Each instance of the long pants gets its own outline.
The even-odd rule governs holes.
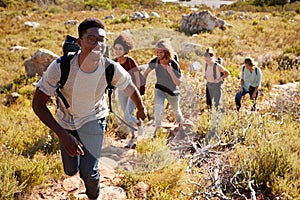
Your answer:
[[[207,83],[206,86],[206,103],[210,109],[211,108],[212,108],[214,102],[215,109],[216,108],[218,108],[220,104],[220,101],[223,95],[222,88],[222,82],[218,82],[220,83]]]
[[[83,146],[84,155],[79,155],[72,157],[68,155],[68,154],[61,144],[60,145],[63,165],[65,173],[70,176],[75,175],[79,170],[80,176],[84,182],[88,198],[93,199],[97,199],[100,194],[100,174],[98,168],[98,164],[100,157],[106,123],[106,117],[98,120],[92,121],[87,123],[77,130],[73,131],[68,130],[68,132],[82,142]]]
[[[237,105],[237,110],[239,111],[241,107],[241,98],[247,94],[247,92],[250,96],[250,98],[253,94],[255,90],[255,88],[251,86],[249,87],[249,91],[246,91],[243,87],[243,91],[241,92],[236,93],[235,99],[236,107]],[[258,90],[256,93],[255,100],[254,98],[253,103],[252,110],[255,110],[256,105],[256,101],[258,94]]]
[[[124,116],[123,117],[125,122],[126,122],[132,126],[134,127],[139,121],[133,114],[133,112],[135,108],[136,107],[134,103],[131,99],[127,94],[125,91],[119,90],[118,91],[118,97],[120,104],[121,108],[123,111]],[[132,133],[135,131],[132,129],[130,129],[131,133]]]
[[[156,126],[160,126],[162,124],[162,120],[164,107],[164,103],[165,99],[167,99],[169,104],[170,104],[172,109],[174,113],[176,118],[176,122],[181,123],[179,122],[183,122],[183,116],[179,105],[180,97],[179,95],[175,96],[172,96],[167,93],[162,91],[159,89],[155,88],[154,93],[155,91],[154,104],[154,112],[155,124]]]

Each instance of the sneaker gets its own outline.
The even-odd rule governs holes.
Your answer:
[[[144,137],[144,133],[145,129],[143,124],[142,122],[140,126],[138,126],[137,136],[137,140],[139,140],[143,138]]]
[[[132,138],[132,140],[131,138],[125,147],[126,148],[135,149],[136,145],[135,143],[136,139],[137,138]]]

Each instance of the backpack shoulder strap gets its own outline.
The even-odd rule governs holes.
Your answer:
[[[111,83],[114,75],[114,65],[112,60],[108,58],[105,58],[105,71],[106,79],[108,87],[114,89],[114,87]]]
[[[111,84],[114,74],[114,65],[112,60],[106,57],[105,58],[105,73],[107,85],[106,90],[108,93],[109,104],[109,108],[110,112],[114,112],[112,110],[112,102],[111,98],[113,90],[115,87]]]
[[[66,108],[68,108],[70,107],[66,99],[62,94],[60,90],[62,88],[63,88],[68,78],[70,70],[70,62],[71,60],[75,55],[76,54],[72,55],[64,54],[62,57],[58,58],[57,62],[60,63],[60,67],[61,73],[60,80],[58,82],[58,89],[57,87],[56,92],[58,96],[59,97],[60,97],[63,102],[64,103]]]
[[[213,76],[215,81],[217,78],[217,74],[216,69],[217,71],[216,67],[217,69],[217,64],[215,61],[213,68]]]

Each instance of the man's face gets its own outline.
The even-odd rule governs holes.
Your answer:
[[[80,38],[79,37],[79,41],[81,48],[81,50],[83,54],[87,54],[89,58],[96,61],[100,59],[100,58],[103,54],[105,49],[106,49],[106,39],[103,35],[103,31],[105,30],[95,27],[87,29],[86,33]]]

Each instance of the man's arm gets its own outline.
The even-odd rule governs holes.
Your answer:
[[[126,88],[125,89],[126,94],[130,97],[135,104],[137,109],[137,119],[142,119],[143,121],[146,117],[146,109],[142,101],[141,95],[140,94],[138,90],[131,81],[130,82]]]
[[[67,132],[64,128],[59,125],[46,105],[50,97],[42,92],[39,88],[37,88],[32,102],[32,106],[33,110],[35,113],[44,124],[56,133],[60,140],[62,144],[70,156],[81,155],[85,154],[84,153],[82,149],[82,145],[77,139]]]

